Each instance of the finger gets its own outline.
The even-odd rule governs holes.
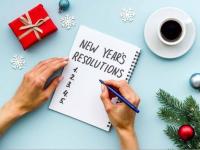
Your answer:
[[[132,92],[132,90],[128,84],[128,82],[124,80],[117,81],[115,80],[109,80],[105,81],[106,84],[111,86],[117,89],[117,91],[118,89],[121,94],[125,94],[131,92]]]
[[[56,61],[49,64],[46,68],[46,69],[43,70],[43,72],[41,72],[41,77],[45,80],[46,80],[56,71],[62,68],[68,64],[68,61],[64,60],[66,61]]]
[[[107,112],[111,109],[112,105],[110,98],[109,99],[109,94],[108,90],[106,86],[102,84],[101,87],[102,92],[100,98],[101,96],[101,99]]]
[[[51,59],[44,60],[39,62],[32,70],[35,71],[39,69],[39,68],[45,64],[47,63],[45,62],[49,62],[58,58],[49,58]]]
[[[108,81],[103,81],[108,85],[113,86],[113,87],[118,89],[119,88],[122,86],[120,85],[119,81],[113,80],[106,80]]]
[[[121,90],[122,92],[120,93],[124,93],[122,95],[135,106],[138,107],[140,102],[140,98],[132,88],[131,87],[129,92],[128,90],[126,91]]]
[[[52,58],[42,61],[39,63],[37,63],[39,64],[34,67],[34,71],[38,73],[43,72],[41,71],[49,65],[47,64],[49,64],[55,61],[60,61],[58,60],[63,61],[69,59],[67,58],[61,58],[56,57]]]
[[[118,81],[112,80],[107,80],[109,81],[105,81],[105,83],[112,86],[118,90],[122,95],[123,96],[129,101],[133,104],[135,105],[139,105],[139,101],[140,101],[139,97],[137,96],[135,91],[129,86],[127,81],[123,80]]]
[[[66,61],[68,61],[68,59],[62,58],[58,59],[55,59],[51,61],[44,63],[38,70],[38,72],[39,74],[43,72],[50,67],[52,67],[58,63]]]
[[[48,98],[52,95],[58,85],[61,80],[63,80],[63,77],[62,76],[60,77],[55,78],[49,86],[45,91],[46,94]]]
[[[136,106],[138,106],[140,102],[140,98],[137,94],[134,89],[129,86],[128,90],[127,88],[126,91],[122,91],[124,90],[122,89],[121,88],[122,93],[125,93],[126,92],[126,94],[124,94],[124,97],[128,97],[127,98],[130,102]]]
[[[140,102],[141,101],[139,96],[136,95],[135,98],[130,102],[133,104],[137,107],[139,106]]]

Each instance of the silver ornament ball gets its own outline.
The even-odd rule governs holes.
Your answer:
[[[196,89],[200,89],[200,73],[197,73],[193,74],[190,78],[190,83],[192,87]]]

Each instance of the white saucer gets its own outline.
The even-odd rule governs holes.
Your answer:
[[[193,22],[191,17],[183,11],[179,9],[171,7],[164,7],[166,8],[162,8],[154,12],[148,19],[145,26],[144,33],[145,40],[148,46],[152,52],[161,57],[170,59],[171,58],[176,58],[181,56],[188,52],[192,46],[195,40],[196,35],[196,31],[195,26]],[[184,21],[187,22],[186,27],[186,33],[184,39],[178,44],[173,46],[169,46],[160,41],[157,34],[157,29],[162,20],[166,18],[176,18]]]

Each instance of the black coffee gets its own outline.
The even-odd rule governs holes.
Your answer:
[[[178,40],[181,36],[182,32],[182,28],[180,24],[176,21],[172,20],[168,20],[170,21],[166,21],[161,27],[161,34],[164,39],[169,41],[173,41]]]

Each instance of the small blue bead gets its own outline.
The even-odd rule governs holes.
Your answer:
[[[70,4],[68,0],[60,0],[59,5],[59,10],[60,12],[65,11],[69,8]]]

